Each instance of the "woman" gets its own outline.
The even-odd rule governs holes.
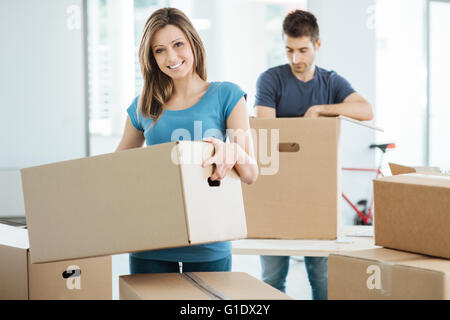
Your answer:
[[[215,155],[204,162],[203,166],[216,165],[210,180],[222,180],[230,169],[234,168],[243,182],[250,184],[257,179],[258,169],[252,154],[252,144],[245,102],[245,94],[237,85],[227,82],[207,82],[205,52],[201,39],[189,20],[181,11],[173,8],[163,8],[153,13],[145,25],[139,51],[139,57],[144,83],[141,95],[136,97],[127,111],[129,116],[126,121],[125,130],[121,141],[116,151],[119,151],[142,146],[145,139],[147,146],[178,140],[181,132],[188,132],[188,138],[206,141],[214,145]],[[231,271],[231,249],[229,241],[209,244],[150,251],[130,254],[130,273],[147,273],[178,272],[180,261],[184,272],[201,271]],[[231,143],[224,143],[228,133]],[[205,136],[196,137],[200,129]]]

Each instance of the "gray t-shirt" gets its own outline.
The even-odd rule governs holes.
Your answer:
[[[310,107],[314,105],[342,103],[347,97],[355,91],[347,80],[333,71],[329,71],[316,66],[314,78],[308,82],[304,82],[296,78],[290,68],[289,64],[274,67],[269,69],[260,75],[257,82],[255,106],[257,105],[276,108],[276,117],[296,117],[303,116]]]

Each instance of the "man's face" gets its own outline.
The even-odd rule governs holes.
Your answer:
[[[284,38],[285,42],[286,53],[292,72],[296,75],[302,75],[307,73],[313,69],[316,53],[320,46],[320,39],[315,43],[312,42],[311,37],[307,36],[299,37],[291,37],[285,34]]]

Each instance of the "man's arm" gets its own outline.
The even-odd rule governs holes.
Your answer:
[[[259,106],[259,105],[255,107],[256,109],[256,117],[259,118],[276,118],[276,112],[275,108],[264,106]]]
[[[303,117],[335,116],[339,116],[340,115],[349,117],[357,120],[364,121],[373,119],[373,113],[371,104],[360,95],[356,91],[347,97],[343,102],[338,104],[320,105],[311,106],[307,111]]]

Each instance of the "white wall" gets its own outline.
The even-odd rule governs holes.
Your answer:
[[[75,158],[84,157],[87,151],[87,145],[84,44],[83,9],[83,0],[1,0],[0,5],[0,108],[1,112],[0,123],[0,201],[0,215],[24,215],[23,202],[21,198],[21,186],[18,172],[19,168]]]
[[[375,81],[376,77],[375,70],[376,50],[374,16],[375,0],[308,0],[308,10],[315,15],[318,21],[322,46],[317,61],[317,65],[329,70],[334,70],[339,74],[343,76],[351,83],[355,90],[372,103],[376,112],[375,98],[376,94]],[[369,145],[375,142],[375,134],[373,130],[362,130],[355,126],[345,126],[341,132],[342,149],[342,166],[369,168],[375,166],[375,152],[369,149]],[[370,196],[372,174],[364,173],[349,173],[345,172],[342,177],[343,181],[343,192],[354,202]],[[353,212],[351,208],[343,202],[343,218],[344,224],[352,224]]]
[[[0,168],[17,168],[84,156],[86,152],[86,123],[85,84],[82,1],[65,0],[61,1],[43,0],[2,0],[0,4],[0,43],[2,44],[0,52],[0,105],[1,109],[0,126],[1,130],[0,139]]]
[[[207,18],[212,23],[207,30],[199,30],[207,52],[208,74],[209,81],[230,81],[238,84],[248,95],[247,106],[250,113],[252,111],[256,87],[256,82],[258,75],[267,68],[266,61],[264,28],[265,8],[260,2],[233,0],[204,0],[196,2],[191,15],[193,19],[200,18]]]

